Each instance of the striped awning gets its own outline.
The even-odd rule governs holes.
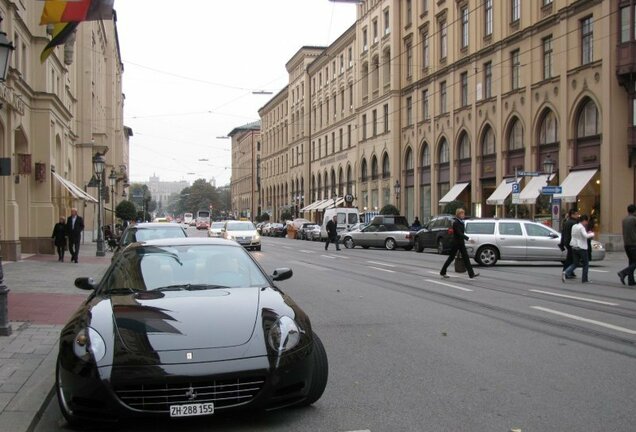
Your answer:
[[[51,171],[53,177],[59,181],[69,192],[75,199],[96,203],[99,201],[84,191],[72,182],[69,180],[65,179],[56,173],[57,172]]]

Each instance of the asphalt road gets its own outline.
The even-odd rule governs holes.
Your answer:
[[[323,243],[264,238],[262,251],[253,254],[268,272],[278,267],[292,267],[295,277],[279,284],[310,315],[314,329],[324,341],[330,364],[329,384],[321,400],[309,408],[284,410],[270,413],[234,416],[224,415],[185,421],[147,421],[121,426],[122,431],[222,430],[227,431],[475,431],[628,431],[636,425],[636,291],[620,284],[615,272],[625,264],[622,254],[610,255],[606,261],[594,265],[590,274],[591,284],[560,280],[560,265],[501,263],[494,268],[478,269],[482,276],[472,280],[450,272],[451,279],[441,279],[438,272],[445,258],[432,253],[362,249],[324,251]],[[35,431],[67,430],[54,397]]]

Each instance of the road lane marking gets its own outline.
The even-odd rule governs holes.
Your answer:
[[[608,273],[610,272],[605,270],[589,269],[590,272],[607,273]]]
[[[590,302],[604,305],[613,306],[619,306],[619,304],[592,299],[581,297],[572,296],[563,294],[533,289],[532,288],[531,292],[533,292],[545,294],[560,297],[578,300]]]
[[[378,265],[389,267],[393,268],[397,266],[389,264],[379,262],[371,261],[367,261],[368,263]]]
[[[425,281],[456,289],[468,292],[473,292],[473,290],[471,289],[466,288],[438,281],[437,281],[430,279],[426,279]]]
[[[369,268],[375,269],[381,271],[392,273],[395,273],[395,271],[381,268],[376,267],[372,266],[366,266]]]
[[[282,246],[283,248],[288,249],[293,249],[291,247],[287,246]]]
[[[614,330],[633,335],[636,335],[636,331],[622,327],[595,320],[590,319],[550,309],[537,306],[531,306],[531,308],[537,310],[561,316],[575,320],[592,324]]]
[[[299,252],[310,254],[311,254],[315,253],[313,251],[305,250],[299,250]]]
[[[323,257],[331,259],[336,259],[336,257],[328,255],[321,255],[321,257]]]

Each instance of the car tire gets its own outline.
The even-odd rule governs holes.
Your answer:
[[[362,246],[364,250],[365,249],[369,249],[369,246]]]
[[[385,248],[388,250],[395,250],[396,248],[396,244],[395,240],[391,238],[387,238],[385,241]]]
[[[421,253],[423,252],[424,248],[421,244],[419,239],[416,238],[414,241],[414,248],[416,252]]]
[[[320,339],[314,332],[313,336],[314,344],[312,352],[313,367],[311,383],[306,399],[299,404],[302,406],[306,406],[311,405],[320,399],[326,387],[328,379],[328,360],[326,352]]]
[[[440,237],[437,242],[437,252],[440,256],[441,255],[444,253],[444,247],[442,239]]]
[[[351,249],[355,248],[355,244],[352,238],[350,237],[345,237],[344,241],[343,239],[343,244],[347,249]]]
[[[486,245],[478,249],[475,255],[475,260],[480,266],[489,267],[494,266],[499,258],[499,253],[497,249],[493,246]]]
[[[84,426],[88,426],[84,422],[80,422],[80,420],[71,412],[66,404],[64,395],[61,387],[60,370],[60,360],[59,356],[56,365],[56,375],[55,386],[58,403],[61,412],[70,427],[74,429],[80,426],[81,423],[84,423]]]

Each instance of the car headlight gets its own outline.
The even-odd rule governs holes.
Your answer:
[[[260,239],[260,235],[258,233],[256,234],[255,234],[253,238],[254,240],[258,240]]]
[[[296,347],[299,343],[302,331],[293,319],[287,316],[282,316],[273,324],[269,331],[268,338],[268,342],[271,348],[279,354],[279,355]]]
[[[592,249],[599,250],[603,250],[604,248],[601,242],[593,241],[592,244]]]
[[[106,346],[104,341],[100,334],[91,327],[88,327],[79,331],[74,340],[73,347],[73,351],[77,357],[85,361],[91,361],[91,353],[95,362],[99,362],[104,356],[106,352]]]

